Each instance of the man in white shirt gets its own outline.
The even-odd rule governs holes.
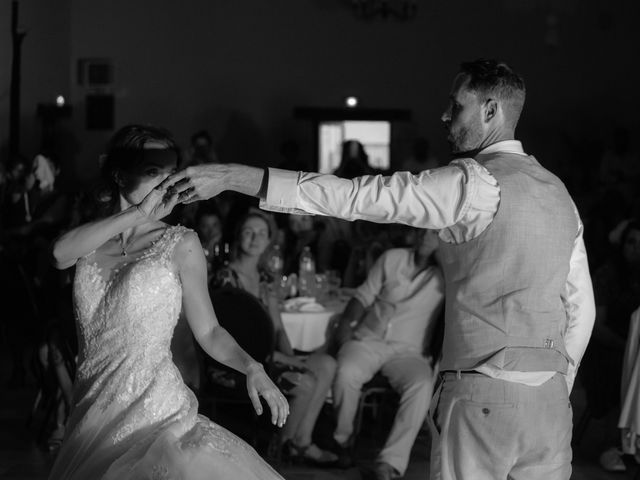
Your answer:
[[[379,478],[402,476],[407,468],[412,447],[426,416],[433,390],[437,360],[425,346],[430,346],[444,298],[444,281],[441,270],[435,261],[435,252],[438,246],[437,231],[423,229],[418,235],[413,248],[394,248],[383,253],[371,268],[364,283],[357,288],[340,319],[336,333],[341,346],[337,354],[338,365],[333,388],[334,404],[337,414],[337,423],[334,437],[345,452],[353,434],[355,417],[362,387],[379,371],[387,378],[392,388],[400,394],[399,408],[384,446],[377,458],[375,471]]]
[[[258,169],[237,165],[206,166],[188,169],[169,178],[161,187],[178,189],[184,202],[207,198],[227,189],[261,197],[263,208],[383,222],[396,222],[439,231],[446,285],[445,335],[442,361],[443,381],[431,404],[432,434],[431,479],[478,479],[514,478],[569,479],[571,471],[571,409],[568,396],[592,330],[595,310],[581,223],[574,205],[561,182],[526,154],[514,133],[525,99],[524,81],[506,64],[488,59],[464,63],[454,80],[447,109],[442,116],[455,160],[447,166],[413,175],[403,171],[390,176],[367,176],[348,180],[321,174]]]

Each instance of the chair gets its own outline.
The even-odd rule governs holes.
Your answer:
[[[41,348],[36,349],[33,354],[32,363],[32,369],[37,381],[38,390],[29,415],[27,419],[27,426],[38,423],[36,440],[40,443],[44,442],[48,430],[55,421],[58,408],[64,408],[64,395],[61,385],[60,375],[66,375],[69,388],[76,374],[76,359],[69,342],[63,339],[57,338],[56,340],[51,339],[42,345],[47,346],[49,369],[43,369],[42,362],[39,356],[42,352]],[[56,371],[61,368],[64,372]],[[51,352],[55,348],[57,352]],[[57,355],[58,361],[54,360]],[[36,419],[41,419],[37,423]]]
[[[265,366],[265,370],[269,373],[275,342],[275,336],[272,321],[267,311],[255,297],[242,289],[230,287],[216,289],[210,289],[210,294],[216,315],[221,326],[225,328],[241,347],[253,358]],[[244,375],[208,357],[204,352],[200,351],[201,371],[201,379],[200,388],[197,394],[201,407],[205,412],[208,408],[212,418],[217,415],[218,405],[233,405],[246,406],[251,412],[253,427],[250,433],[252,446],[257,446],[259,419],[255,413],[247,393]],[[217,377],[226,381],[215,381],[211,372],[223,373]]]
[[[377,417],[380,409],[386,405],[396,405],[399,399],[399,395],[391,386],[386,377],[379,372],[374,377],[361,388],[361,393],[354,422],[352,449],[355,450],[355,446],[361,429],[362,423],[363,412],[365,408],[371,409],[373,417]],[[423,345],[422,354],[426,357],[432,359],[432,366],[437,373],[439,360],[441,355],[444,335],[444,307],[438,311],[434,321],[430,322],[423,341]],[[440,381],[437,375],[433,391],[436,392]],[[376,422],[377,427],[380,422]]]
[[[395,405],[399,399],[399,395],[393,389],[385,376],[378,372],[373,378],[362,387],[355,418],[352,439],[351,449],[355,452],[357,442],[361,431],[363,415],[366,408],[370,409],[374,419],[377,419],[382,408],[387,405]],[[379,428],[380,422],[376,421],[374,425]]]

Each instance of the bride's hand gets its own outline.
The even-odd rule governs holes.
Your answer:
[[[289,413],[289,406],[286,399],[266,373],[261,364],[255,364],[248,368],[246,376],[248,393],[254,408],[258,415],[262,415],[262,406],[259,397],[262,396],[268,404],[271,411],[272,423],[280,427],[283,426]]]
[[[165,188],[160,185],[149,192],[149,193],[137,206],[138,211],[149,221],[153,221],[160,220],[170,214],[172,210],[178,202],[179,193],[174,188]]]

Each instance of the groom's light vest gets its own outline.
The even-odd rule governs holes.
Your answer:
[[[562,298],[569,269],[570,258],[578,229],[578,221],[569,194],[560,180],[541,166],[533,157],[506,153],[477,156],[477,161],[486,167],[496,178],[500,187],[500,204],[496,215],[486,230],[470,241],[457,245],[440,242],[446,285],[446,313],[443,355],[441,370],[469,370],[486,363],[505,370],[522,371],[555,371],[566,373],[569,359],[563,340],[567,317]]]

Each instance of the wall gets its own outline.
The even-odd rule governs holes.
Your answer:
[[[294,106],[340,106],[346,94],[359,95],[363,106],[412,109],[415,120],[397,133],[400,156],[412,136],[420,133],[430,138],[439,157],[447,154],[439,117],[459,61],[483,56],[500,57],[512,62],[525,76],[530,93],[519,132],[529,150],[536,153],[543,162],[559,172],[572,168],[574,160],[567,159],[584,138],[604,138],[615,123],[637,127],[633,105],[640,105],[634,59],[639,57],[638,13],[634,0],[566,0],[557,2],[528,0],[420,2],[419,17],[406,23],[389,20],[363,21],[352,16],[347,0],[245,0],[241,2],[225,0],[156,1],[152,3],[139,0],[71,0],[65,1],[23,0],[25,21],[35,28],[25,43],[25,83],[23,101],[26,122],[33,122],[33,104],[68,88],[75,109],[73,123],[82,147],[76,161],[82,179],[95,174],[97,156],[111,132],[89,132],[84,129],[84,91],[72,82],[78,57],[111,57],[116,65],[116,126],[137,121],[167,126],[184,145],[193,131],[206,127],[213,134],[224,160],[251,163],[275,163],[279,143],[290,136],[300,140],[306,157],[313,158],[311,129],[307,122],[291,118]],[[8,118],[8,97],[0,93],[0,122]],[[7,72],[0,75],[0,92],[5,92]],[[550,13],[556,16],[557,28],[549,30]],[[0,58],[6,66],[6,46],[2,43]],[[558,41],[555,47],[548,44],[556,31]]]
[[[70,55],[70,0],[47,1],[43,0],[20,0],[19,5],[19,28],[27,33],[22,45],[21,92],[21,151],[31,156],[40,148],[41,123],[36,116],[37,103],[53,103],[57,94],[69,95]],[[5,0],[0,3],[0,157],[4,158],[7,154],[9,131],[9,116],[12,52],[11,27],[11,1]]]

